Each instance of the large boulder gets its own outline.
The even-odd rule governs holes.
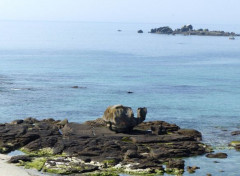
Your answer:
[[[137,113],[137,118],[134,117],[134,114],[131,107],[129,107],[121,105],[113,105],[115,106],[110,106],[106,109],[102,118],[107,124],[111,130],[118,132],[129,132],[136,126],[144,121],[146,117],[147,112],[147,108],[138,108]]]

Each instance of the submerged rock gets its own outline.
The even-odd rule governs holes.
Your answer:
[[[225,153],[218,153],[214,154],[207,154],[206,157],[211,158],[223,158],[221,159],[226,158],[229,156]]]
[[[190,167],[192,166],[187,166],[187,170],[191,175],[191,173],[195,173],[197,169],[200,169],[200,167],[194,166]]]
[[[229,145],[230,147],[234,147],[237,151],[240,151],[240,141],[232,141]]]
[[[238,135],[240,135],[240,131],[235,131],[231,132],[232,137],[233,136]]]

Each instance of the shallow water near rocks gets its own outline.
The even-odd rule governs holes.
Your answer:
[[[26,117],[65,119],[76,122],[82,122],[95,119],[102,115],[107,106],[115,104],[123,104],[132,107],[136,115],[136,108],[144,106],[148,108],[147,120],[162,120],[176,124],[183,128],[193,128],[202,131],[204,142],[215,146],[226,147],[231,140],[240,140],[239,136],[232,137],[230,132],[240,129],[239,115],[240,111],[240,49],[240,38],[236,37],[236,40],[232,41],[227,37],[179,36],[149,34],[146,32],[153,28],[165,25],[169,25],[175,29],[183,24],[137,24],[103,23],[37,22],[6,22],[0,22],[0,122],[3,123]],[[239,26],[223,25],[215,26],[192,24],[196,28],[208,28],[212,30],[221,30],[239,32]],[[222,174],[208,165],[203,156],[195,158],[197,163],[206,163],[205,168],[214,175]],[[240,161],[240,157],[224,160],[226,165],[237,165]],[[235,166],[223,174],[234,175],[239,173]],[[233,150],[225,151],[233,156],[239,156],[239,153]],[[138,34],[137,29],[143,29],[144,34]],[[122,28],[122,32],[116,31]],[[195,173],[200,173],[201,169]]]

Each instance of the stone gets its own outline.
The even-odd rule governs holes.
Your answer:
[[[199,131],[192,129],[181,129],[177,131],[178,134],[187,136],[192,137],[197,141],[201,141],[202,139],[202,135]]]
[[[191,175],[191,173],[195,173],[197,169],[200,169],[200,167],[194,166],[190,167],[192,166],[187,166],[187,170]]]
[[[175,168],[180,169],[184,169],[185,163],[184,165],[185,161],[184,160],[178,159],[172,159],[170,160],[169,160],[167,165],[165,166],[168,168],[173,168],[171,169]]]
[[[110,119],[115,115],[123,114],[133,121],[136,126],[132,127],[131,131],[127,133],[116,132],[107,127],[107,122],[102,118],[86,122],[82,124],[72,122],[64,123],[65,125],[58,125],[62,121],[51,119],[38,120],[31,118],[26,120],[22,123],[18,124],[12,124],[6,123],[0,125],[0,153],[8,153],[14,150],[18,149],[27,154],[33,160],[29,161],[22,161],[18,158],[15,162],[21,161],[21,165],[28,167],[35,167],[36,169],[48,172],[53,172],[57,174],[67,174],[91,172],[95,171],[101,173],[105,169],[120,168],[119,171],[134,172],[138,175],[140,170],[142,174],[151,174],[156,175],[165,173],[162,166],[165,161],[174,160],[169,162],[168,171],[175,174],[182,173],[182,161],[176,161],[172,158],[195,156],[204,154],[208,151],[206,145],[197,140],[196,135],[188,134],[190,130],[185,133],[181,130],[179,126],[162,121],[142,122],[146,118],[147,108],[139,108],[137,112],[137,117],[135,118],[131,109],[127,107],[125,109],[120,106],[121,111],[115,110]],[[153,127],[158,128],[158,133],[154,134],[151,130]],[[164,128],[164,134],[159,134],[159,127]],[[64,166],[64,169],[59,168]]]
[[[12,124],[16,124],[14,125],[19,124],[20,124],[24,122],[24,120],[15,120],[10,123]]]
[[[185,161],[181,159],[170,159],[167,164],[166,167],[166,172],[171,174],[178,175],[182,174],[184,171]]]
[[[135,119],[134,114],[131,108],[121,105],[113,105],[115,106],[110,106],[106,109],[102,118],[108,124],[109,128],[110,129],[117,132],[128,132],[132,131],[133,128],[144,121],[146,117],[147,111],[147,109],[145,108],[138,108],[138,117],[136,118]]]
[[[124,156],[125,161],[126,159],[135,158],[139,158],[139,155],[137,151],[135,150],[127,150],[127,151]]]
[[[68,124],[68,119],[65,119],[61,121],[57,124],[60,125],[60,128],[66,126],[64,125]]]
[[[142,30],[138,30],[138,33],[143,33],[143,31]]]
[[[229,145],[230,147],[234,147],[237,151],[240,147],[240,141],[232,141]]]
[[[207,154],[206,157],[211,158],[223,158],[221,159],[226,158],[229,156],[225,153],[218,153],[214,154]]]
[[[231,132],[232,137],[233,136],[238,135],[240,135],[240,131],[235,131]]]
[[[26,155],[17,155],[19,156],[15,156],[11,157],[9,161],[7,162],[12,163],[19,163],[20,161],[24,161],[24,162],[33,160],[32,159],[32,158]]]

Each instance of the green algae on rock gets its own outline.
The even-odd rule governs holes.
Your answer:
[[[201,155],[210,151],[207,145],[200,142],[201,138],[201,133],[193,129],[189,130],[183,129],[176,125],[161,121],[140,122],[145,119],[147,110],[146,108],[139,108],[137,117],[134,121],[129,120],[121,126],[121,120],[115,123],[117,132],[113,130],[105,120],[100,118],[96,120],[86,122],[82,124],[65,122],[67,123],[61,123],[61,121],[52,119],[45,119],[40,121],[36,119],[30,118],[18,121],[18,123],[4,124],[0,124],[0,147],[2,152],[8,152],[19,149],[31,157],[31,161],[23,162],[19,160],[19,164],[29,168],[35,168],[47,172],[59,174],[70,174],[74,173],[85,174],[98,174],[111,172],[117,174],[122,173],[126,173],[134,175],[153,175],[160,174],[165,172],[180,173],[182,168],[175,167],[171,159]],[[130,116],[126,116],[132,118],[132,111],[128,108],[124,110],[123,106],[112,106],[118,108],[123,109],[117,114],[118,110],[114,111],[116,114],[110,117],[115,117],[112,119],[123,119],[127,118],[117,118],[126,112],[130,112]],[[162,167],[165,162],[170,163],[171,167],[169,166],[166,170]],[[125,129],[129,126],[129,130]]]

